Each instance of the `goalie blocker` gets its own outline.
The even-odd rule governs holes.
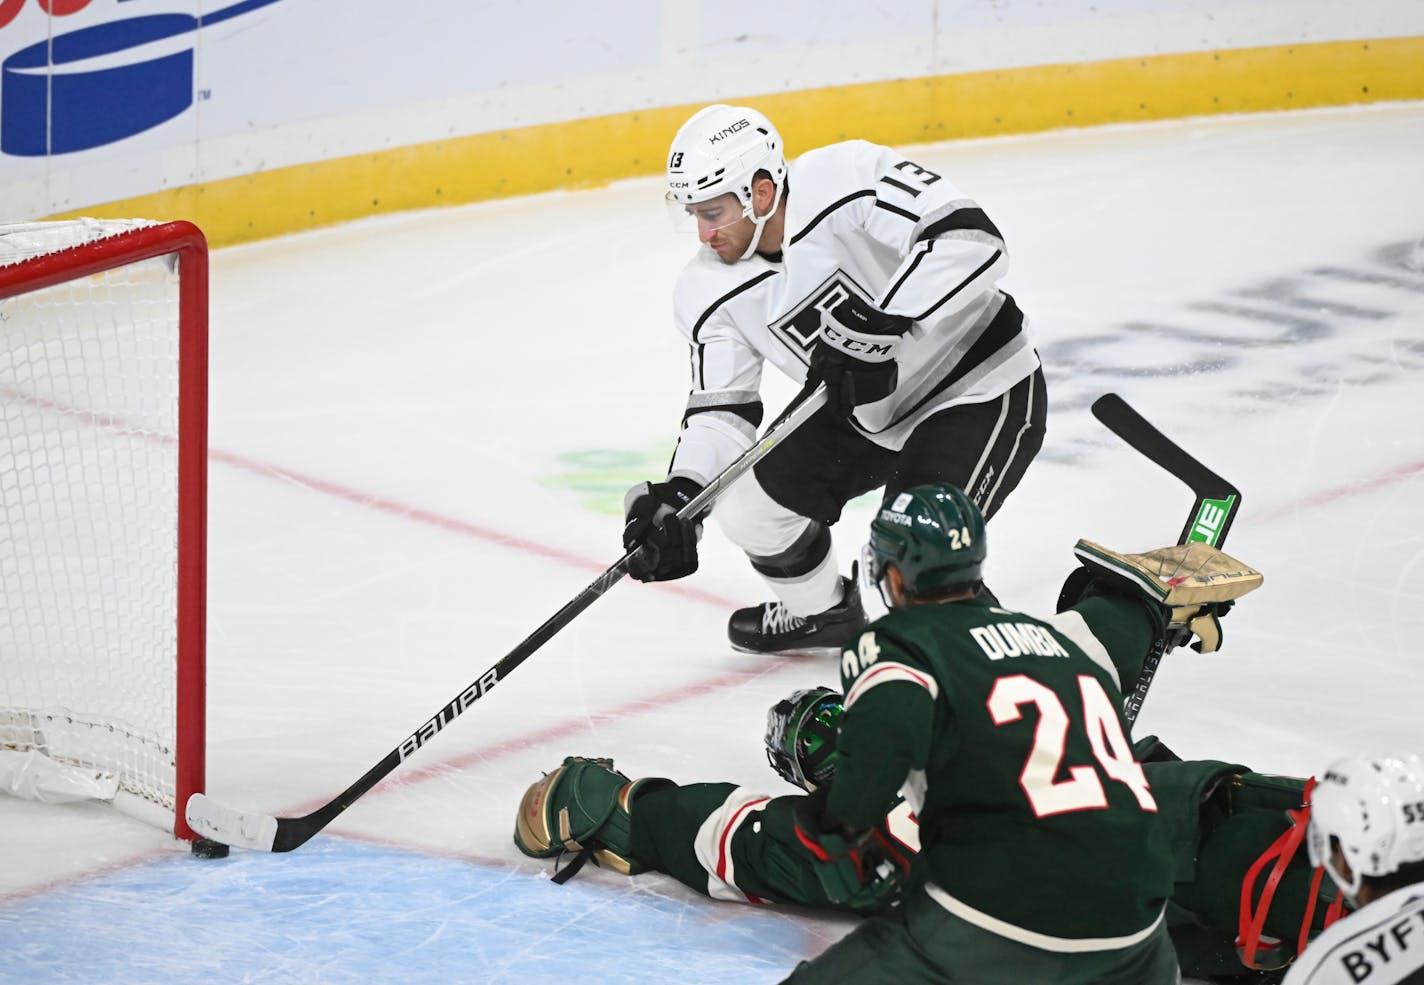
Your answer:
[[[1162,608],[1170,640],[1175,629],[1185,628],[1199,639],[1191,647],[1202,653],[1218,651],[1222,638],[1220,619],[1237,599],[1260,587],[1264,579],[1260,572],[1215,548],[1195,541],[1136,554],[1120,553],[1087,540],[1079,540],[1073,551],[1083,567],[1071,577],[1060,600],[1060,611],[1069,596],[1083,597],[1105,588],[1137,595]]]

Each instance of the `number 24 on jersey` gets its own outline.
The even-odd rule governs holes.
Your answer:
[[[1071,765],[1066,779],[1057,779],[1065,755],[1071,719],[1058,692],[1027,676],[1020,674],[998,677],[986,703],[994,725],[1005,725],[1022,720],[1022,708],[1032,705],[1039,713],[1031,749],[1020,775],[1020,785],[1037,817],[1078,811],[1107,809],[1109,804],[1102,781],[1093,765]],[[1125,784],[1143,810],[1153,812],[1158,809],[1140,764],[1136,762],[1112,700],[1095,677],[1084,674],[1077,677],[1089,744],[1098,766],[1107,779]]]

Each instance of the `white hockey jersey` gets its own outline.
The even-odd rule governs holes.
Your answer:
[[[1424,883],[1416,883],[1383,896],[1333,924],[1308,945],[1289,970],[1282,985],[1424,985]]]
[[[850,291],[888,312],[909,317],[915,324],[900,346],[898,387],[888,398],[856,408],[852,421],[870,441],[897,450],[920,421],[947,406],[992,400],[1035,371],[1039,362],[1027,324],[1012,298],[996,287],[1008,267],[1003,237],[977,204],[944,179],[886,147],[852,140],[808,152],[790,165],[785,230],[779,262],[757,254],[745,261],[726,265],[704,245],[681,274],[674,292],[674,323],[690,344],[692,386],[679,442],[668,474],[686,476],[705,484],[754,442],[763,413],[759,393],[763,363],[769,362],[797,382],[804,382],[812,350],[826,313]]]

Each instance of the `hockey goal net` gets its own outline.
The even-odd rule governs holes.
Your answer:
[[[185,839],[194,837],[182,816],[188,795],[202,789],[204,772],[204,652],[206,496],[207,252],[202,232],[189,223],[87,220],[0,225],[0,720],[0,790],[51,802],[98,796]]]

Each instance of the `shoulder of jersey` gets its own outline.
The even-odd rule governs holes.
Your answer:
[[[869,628],[887,630],[891,635],[907,630],[912,631],[917,627],[933,624],[943,625],[950,624],[961,625],[965,622],[975,626],[984,621],[985,609],[974,605],[947,604],[943,605],[920,606],[891,610],[875,620]]]
[[[859,193],[874,192],[881,173],[887,165],[884,158],[894,155],[890,149],[862,140],[848,140],[807,151],[795,159],[790,168],[790,202],[795,214],[792,219],[793,225],[799,225],[818,215],[825,209]]]
[[[1424,914],[1424,882],[1398,889],[1347,915],[1327,928],[1313,940],[1297,962],[1298,981],[1309,982],[1320,980],[1313,976],[1317,970],[1338,960],[1336,949],[1347,942],[1362,938],[1373,938],[1388,925],[1399,924],[1401,916],[1411,922],[1413,917]]]
[[[759,256],[732,264],[723,263],[710,248],[703,247],[698,249],[679,275],[674,291],[674,303],[679,316],[689,321],[694,321],[723,298],[756,288],[767,282],[775,280],[780,268]]]
[[[920,620],[916,608],[891,610],[880,616],[869,625],[868,630],[894,637],[903,628],[912,629]]]
[[[818,184],[822,182],[870,186],[875,179],[877,170],[883,156],[892,152],[888,148],[864,140],[856,139],[834,143],[810,150],[797,157],[790,165],[793,195],[799,192],[796,180],[809,180]]]

